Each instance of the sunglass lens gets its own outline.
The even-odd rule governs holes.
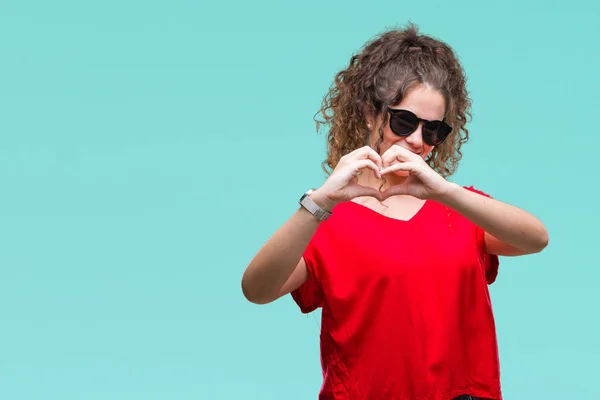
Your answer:
[[[451,131],[451,127],[445,123],[440,121],[433,121],[426,123],[423,127],[423,140],[428,144],[433,146],[441,144],[446,138]]]
[[[411,113],[403,110],[398,112],[391,115],[390,122],[390,127],[392,131],[397,135],[402,136],[406,136],[414,132],[418,125],[419,121],[417,117]]]

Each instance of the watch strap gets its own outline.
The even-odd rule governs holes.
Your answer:
[[[321,221],[325,220],[331,216],[331,212],[325,210],[318,206],[310,197],[310,194],[315,190],[310,189],[300,198],[299,204],[312,214],[316,218]]]

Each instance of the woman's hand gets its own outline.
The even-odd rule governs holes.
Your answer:
[[[422,199],[437,199],[443,197],[453,185],[436,172],[424,161],[422,157],[404,148],[397,145],[393,145],[382,155],[382,159],[384,168],[380,172],[381,176],[398,171],[402,171],[406,173],[407,179],[400,184],[392,186],[384,191],[381,198],[383,199],[396,195],[410,195]]]
[[[383,166],[382,158],[369,146],[364,146],[346,155],[342,156],[332,173],[321,187],[311,194],[311,199],[321,207],[329,211],[338,203],[362,196],[372,196],[382,201],[382,193],[375,188],[362,186],[357,183],[356,179],[359,172],[364,169],[370,169],[378,179],[382,179],[380,172]]]

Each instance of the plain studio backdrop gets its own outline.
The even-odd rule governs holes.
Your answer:
[[[548,225],[551,245],[541,254],[502,261],[499,277],[491,289],[499,337],[503,388],[506,399],[600,399],[597,377],[600,353],[598,231],[598,117],[600,16],[598,2],[362,1],[247,2],[145,1],[1,1],[0,10],[0,399],[43,399],[315,399],[322,381],[319,358],[319,312],[303,316],[289,296],[265,307],[246,302],[240,288],[241,273],[260,246],[296,209],[301,193],[324,182],[325,132],[317,135],[313,118],[334,76],[361,46],[384,28],[412,21],[424,32],[448,42],[462,59],[473,101],[472,139],[464,148],[464,159],[453,181],[473,186],[534,213]]]

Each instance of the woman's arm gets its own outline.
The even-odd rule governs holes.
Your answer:
[[[453,209],[477,225],[485,231],[485,247],[489,253],[499,255],[520,255],[540,252],[548,245],[548,233],[541,221],[531,214],[518,208],[480,194],[448,181],[442,177],[435,171],[419,156],[397,145],[393,145],[381,156],[385,168],[380,171],[381,176],[397,171],[405,171],[409,173],[407,178],[404,182],[387,188],[382,195],[383,199],[395,195],[407,194],[424,199],[432,199]]]
[[[253,258],[244,272],[241,284],[243,293],[249,301],[260,304],[268,303],[295,289],[305,282],[308,276],[308,272],[302,256],[321,222],[301,206],[287,222],[267,241]],[[371,169],[377,177],[381,168],[381,161],[378,154],[368,146],[364,146],[342,157],[334,170],[325,183],[309,196],[320,208],[331,211],[337,203],[361,196],[373,196],[379,199],[382,194],[374,188],[361,186],[357,184],[354,178],[357,172],[366,168]]]
[[[541,252],[547,245],[549,240],[548,232],[542,222],[530,213],[516,207],[474,192],[452,182],[443,195],[439,196],[436,200],[461,214],[483,229],[486,233],[485,238],[486,251],[492,254],[510,256],[522,255]]]
[[[301,285],[307,278],[306,268],[302,256],[304,251],[320,223],[316,218],[303,208],[299,208],[275,233],[262,247],[253,258],[244,272],[241,284],[244,296],[250,301],[257,304],[264,304],[272,302],[287,292],[292,291]]]

